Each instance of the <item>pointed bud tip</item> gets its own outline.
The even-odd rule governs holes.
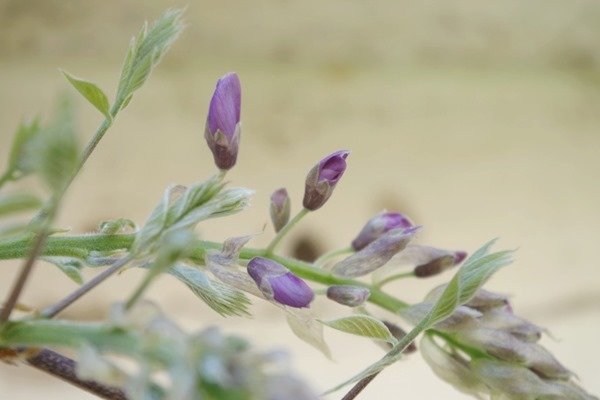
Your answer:
[[[284,305],[296,308],[307,308],[314,298],[314,294],[312,290],[303,280],[299,278],[282,265],[272,260],[261,257],[254,257],[248,264],[247,271],[263,294],[269,299]]]

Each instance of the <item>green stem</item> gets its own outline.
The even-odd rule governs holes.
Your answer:
[[[58,199],[54,199],[56,200],[51,202],[49,207],[46,211],[45,217],[33,239],[33,245],[27,249],[28,253],[27,257],[23,264],[19,273],[6,299],[0,312],[0,324],[7,323],[14,308],[17,304],[18,300],[33,269],[36,260],[42,252],[50,231],[50,227],[56,214],[58,203]]]
[[[67,190],[70,185],[82,168],[105,134],[112,124],[113,120],[112,118],[105,118],[101,125],[97,129],[93,136],[88,143],[82,154],[80,158],[79,163],[73,172],[71,176],[63,188],[63,192]],[[114,116],[116,116],[116,112],[113,106],[113,110],[111,110],[111,116],[114,112]]]
[[[271,242],[266,249],[266,255],[272,255],[276,248],[279,243],[283,238],[301,219],[309,213],[309,209],[303,208],[300,212],[285,225],[277,234]]]
[[[380,288],[384,286],[386,284],[395,280],[408,278],[415,277],[414,271],[410,271],[408,272],[401,273],[393,275],[392,275],[384,279],[378,283],[377,282],[376,287]]]
[[[5,171],[0,177],[0,189],[8,182],[13,179],[12,178],[13,171],[9,169],[10,170]]]
[[[325,253],[315,260],[314,265],[318,267],[322,267],[325,263],[327,261],[338,256],[353,253],[355,250],[351,247],[345,247],[347,248],[335,249]]]
[[[54,236],[49,237],[42,252],[43,256],[71,256],[100,251],[120,251],[129,249],[135,239],[135,234]],[[389,311],[395,313],[406,307],[406,303],[362,281],[337,277],[328,271],[315,267],[311,264],[296,259],[273,255],[269,257],[285,266],[301,278],[326,285],[349,285],[366,287],[372,292],[368,301]],[[31,237],[21,237],[10,240],[0,241],[0,259],[12,259],[25,257],[31,244]],[[223,244],[214,242],[200,241],[198,247],[193,253],[191,257],[194,261],[201,263],[207,250],[212,249],[220,249]],[[241,260],[247,260],[257,256],[267,256],[265,249],[243,248],[240,254]]]

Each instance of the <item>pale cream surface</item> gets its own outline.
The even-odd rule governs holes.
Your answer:
[[[548,329],[559,340],[543,339],[556,356],[579,376],[582,386],[599,395],[600,276],[597,251],[600,234],[600,75],[593,46],[600,7],[587,2],[522,5],[515,1],[485,9],[472,1],[453,2],[438,10],[415,1],[398,5],[383,1],[366,9],[357,2],[304,3],[260,1],[251,6],[241,1],[189,4],[186,34],[119,118],[65,198],[58,226],[89,233],[99,221],[125,216],[142,224],[167,184],[195,182],[213,173],[212,159],[203,139],[205,113],[215,80],[226,71],[237,70],[243,83],[242,139],[238,164],[228,177],[234,184],[256,189],[252,208],[244,214],[204,224],[198,230],[205,239],[219,240],[236,235],[261,232],[268,221],[268,197],[275,188],[286,186],[296,211],[300,205],[305,174],[325,153],[344,148],[351,150],[346,173],[326,207],[304,220],[286,243],[310,235],[325,250],[347,245],[368,217],[384,208],[400,210],[425,227],[417,242],[471,252],[487,240],[499,236],[498,248],[518,248],[515,263],[497,274],[487,287],[511,295],[515,311]],[[139,8],[131,1],[62,11],[59,2],[44,3],[63,24],[36,24],[42,11],[18,10],[15,22],[15,2],[4,2],[0,16],[11,23],[0,30],[5,55],[0,57],[0,163],[4,163],[11,134],[21,118],[39,112],[47,116],[58,91],[69,90],[56,67],[93,80],[113,94],[124,45],[144,18],[151,19],[171,3],[158,2]],[[166,278],[152,287],[148,295],[191,331],[214,323],[247,337],[262,349],[289,348],[295,369],[322,391],[340,382],[382,355],[381,349],[366,340],[326,330],[325,335],[333,351],[334,363],[291,335],[283,316],[270,306],[254,304],[255,319],[222,319],[175,281]],[[417,353],[379,375],[361,398],[461,399],[465,397],[435,377]],[[85,399],[93,397],[29,369],[0,365],[1,399]],[[124,298],[142,275],[136,270],[115,277],[67,312],[64,317],[92,319],[103,317],[109,304]],[[76,286],[53,267],[40,262],[22,300],[37,308],[49,304]],[[416,303],[430,288],[451,278],[449,273],[429,280],[397,282],[389,289],[401,298]],[[78,103],[81,142],[89,137],[101,119],[84,101]],[[17,270],[18,262],[0,262],[0,294],[4,296]],[[320,298],[314,308],[323,318],[350,313]],[[265,246],[273,235],[269,226],[251,245]]]

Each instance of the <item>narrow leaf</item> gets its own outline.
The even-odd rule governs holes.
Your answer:
[[[183,27],[181,20],[182,10],[171,9],[167,11],[150,27],[145,23],[137,37],[132,40],[126,56],[120,79],[115,102],[121,110],[125,108],[129,102],[135,90],[141,87],[147,79],[151,72],[154,66],[156,66],[162,57],[181,32]]]
[[[331,352],[323,337],[323,331],[322,324],[318,322],[308,310],[284,308],[287,313],[287,321],[293,333],[299,338],[322,352],[326,357],[331,358]]]
[[[31,194],[25,193],[15,193],[13,194],[0,195],[0,217],[10,214],[26,211],[32,210],[40,207],[42,203],[38,197]]]
[[[68,277],[73,281],[78,284],[83,284],[83,278],[81,272],[84,266],[80,260],[72,258],[60,257],[45,257],[44,260],[56,266]]]
[[[66,78],[81,95],[85,98],[108,119],[112,119],[110,112],[110,107],[108,99],[104,92],[95,84],[91,82],[75,77],[62,69],[61,71]]]
[[[211,279],[201,271],[196,268],[190,267],[183,265],[177,265],[167,272],[188,286],[196,296],[203,300],[206,304],[222,316],[234,316],[249,315],[248,308],[250,301],[245,294],[238,290],[223,283]]]
[[[14,180],[16,174],[19,174],[16,176],[23,176],[31,172],[34,167],[31,160],[31,148],[33,143],[40,132],[40,126],[39,119],[37,118],[29,122],[22,122],[19,126],[14,136],[12,146],[9,154],[8,165],[8,169],[11,173]]]
[[[383,322],[373,317],[366,315],[355,315],[330,321],[319,321],[323,324],[337,330],[344,332],[375,339],[383,340],[394,345],[398,342]]]

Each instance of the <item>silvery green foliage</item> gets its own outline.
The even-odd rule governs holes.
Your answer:
[[[75,134],[74,118],[72,104],[67,97],[61,99],[52,120],[47,125],[42,127],[31,143],[31,151],[26,162],[31,165],[33,170],[39,175],[50,190],[56,193],[60,192],[74,174],[79,162],[79,150]]]
[[[36,138],[39,134],[41,130],[40,122],[37,118],[30,121],[21,123],[14,135],[7,166],[5,174],[9,177],[14,180],[33,172],[34,167],[32,163],[32,146]]]
[[[155,66],[171,45],[175,41],[184,27],[181,20],[182,10],[172,9],[164,13],[152,26],[144,25],[138,36],[132,39],[126,56],[118,86],[115,102],[115,113],[124,108],[128,105],[135,91],[141,87],[147,79]]]
[[[432,305],[409,333],[402,339],[381,359],[347,381],[333,388],[329,392],[335,391],[347,385],[361,380],[379,372],[400,359],[404,350],[419,334],[452,315],[456,308],[470,300],[490,276],[500,268],[510,263],[512,251],[504,251],[488,254],[494,241],[490,241],[483,246],[467,259],[441,294],[437,301]]]
[[[436,324],[433,330],[422,339],[420,348],[425,359],[437,375],[458,389],[479,398],[497,398],[530,400],[541,399],[573,399],[590,400],[596,398],[586,393],[573,382],[573,374],[538,343],[543,331],[541,328],[514,314],[506,297],[480,289],[470,301],[456,309],[450,317]],[[426,297],[425,308],[431,308],[431,302],[440,297],[441,288],[436,288]],[[422,308],[417,304],[402,314],[410,320],[419,320],[417,309]]]

